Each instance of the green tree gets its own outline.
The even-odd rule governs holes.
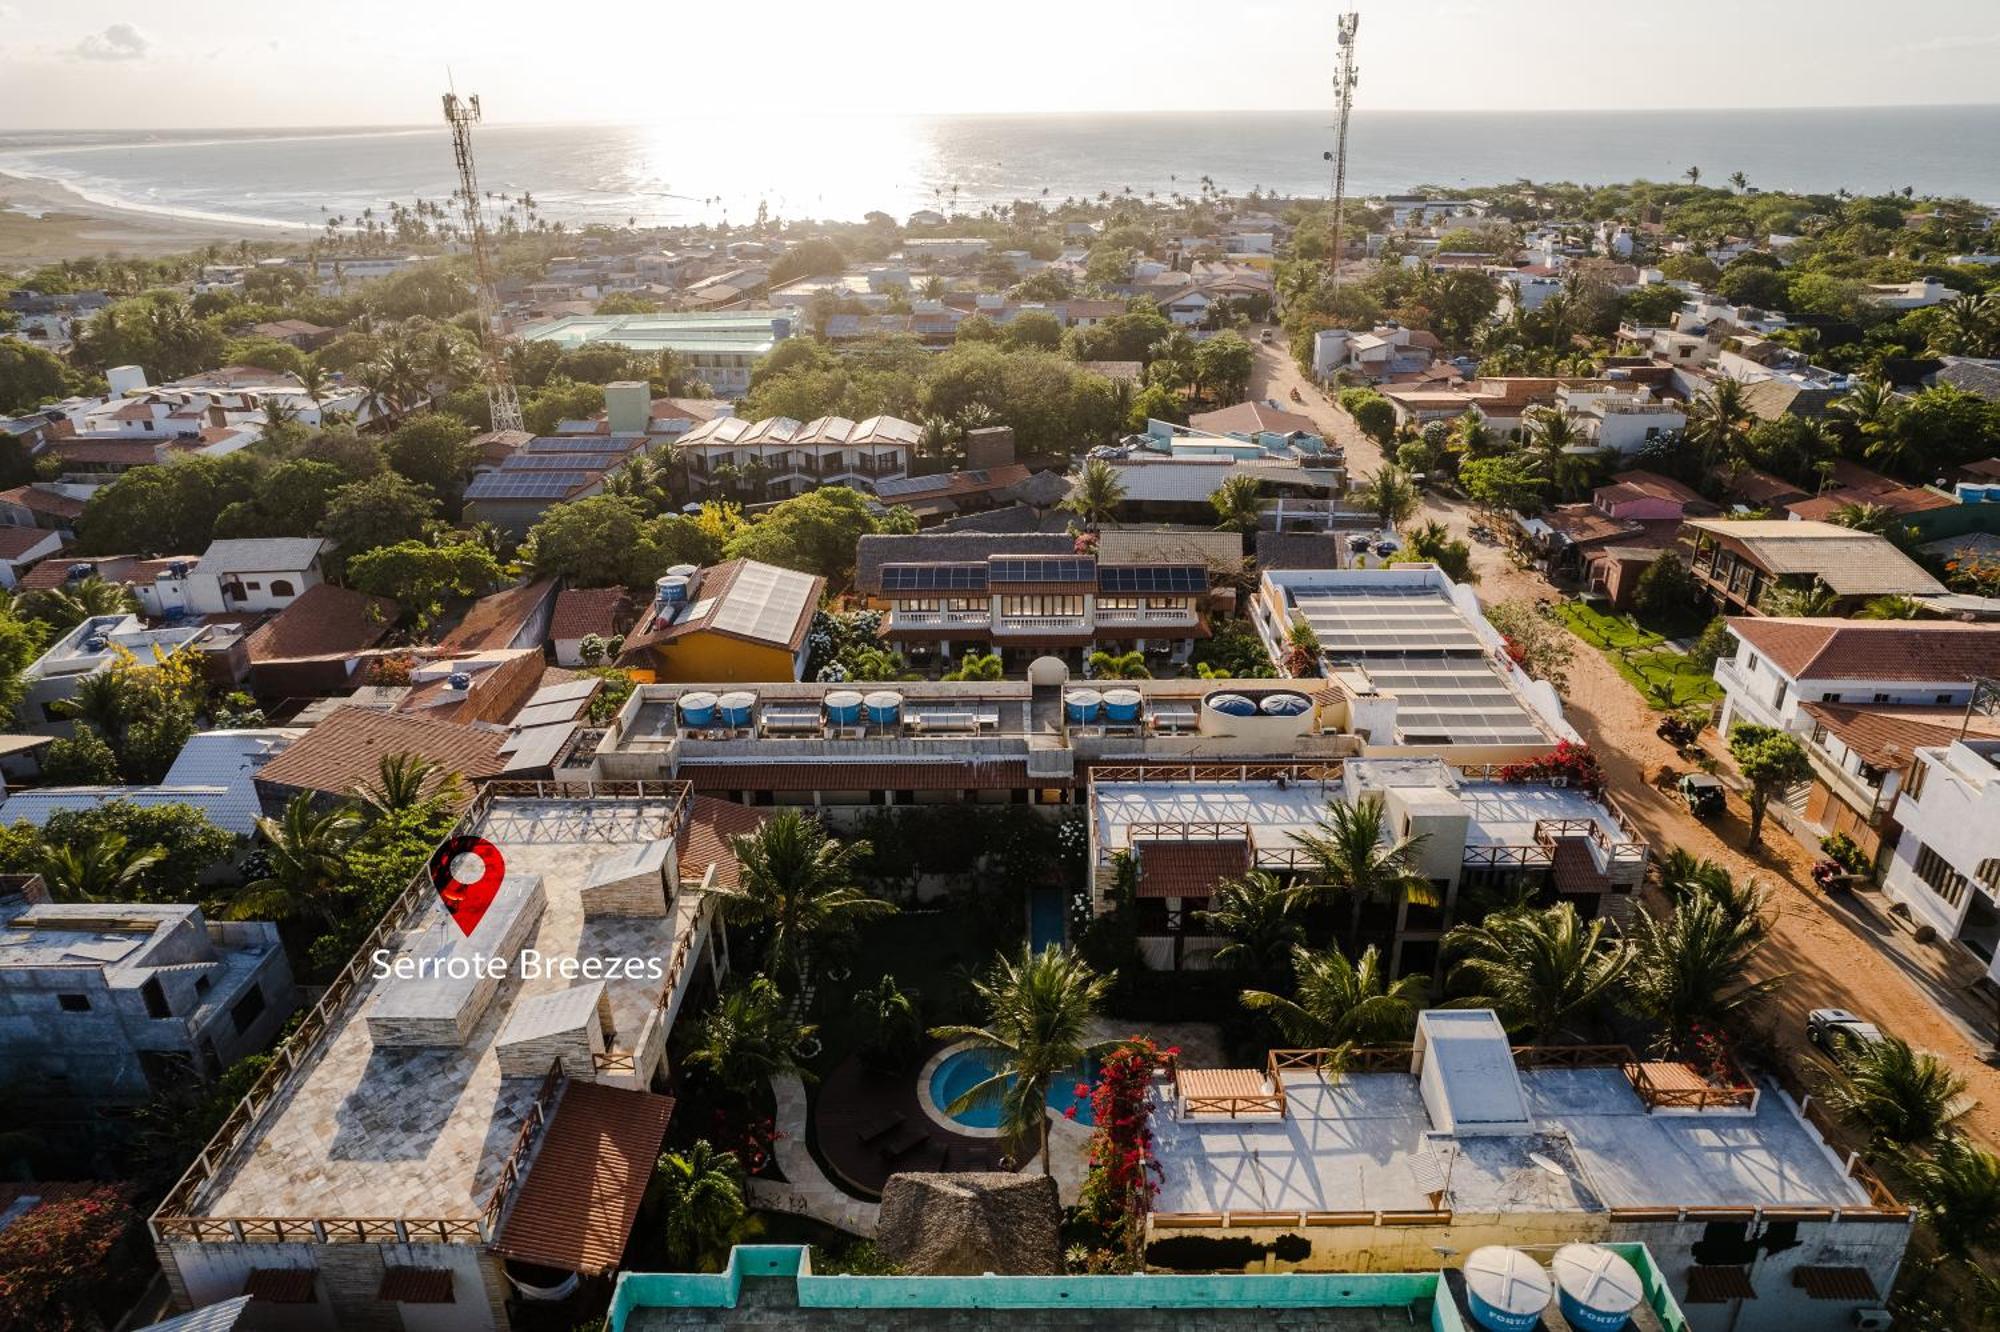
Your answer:
[[[34,863],[34,871],[42,876],[53,898],[63,902],[121,902],[134,900],[148,871],[164,859],[165,853],[160,847],[133,847],[122,833],[106,831],[86,841],[45,845]]]
[[[859,1024],[858,1049],[863,1060],[869,1067],[886,1072],[900,1069],[916,1051],[924,1036],[924,1027],[915,996],[902,990],[892,975],[884,973],[875,984],[857,991],[852,1001],[852,1010]]]
[[[85,383],[61,359],[44,349],[13,338],[0,338],[0,415],[11,415],[27,411],[46,402],[58,400],[81,390]]]
[[[1767,932],[1762,918],[1763,894],[1753,892],[1747,905],[1725,900],[1700,887],[1679,899],[1667,920],[1639,912],[1633,936],[1632,962],[1627,978],[1631,1008],[1663,1025],[1665,1042],[1675,1050],[1686,1052],[1698,1026],[1717,1026],[1744,1006],[1765,999],[1784,984],[1784,974],[1753,980],[1748,975]]]
[[[333,544],[338,555],[344,559],[375,549],[424,538],[437,508],[437,501],[429,493],[398,474],[386,473],[342,486],[330,496],[320,533]]]
[[[414,751],[400,751],[379,756],[376,777],[356,788],[354,794],[370,822],[402,813],[433,801],[454,806],[465,793],[461,775]]]
[[[1902,1162],[1918,1211],[1925,1217],[1946,1254],[1963,1259],[1988,1248],[2000,1233],[2000,1157],[1956,1134],[1939,1139],[1927,1155],[1911,1154]]]
[[[470,424],[457,417],[437,412],[425,412],[405,419],[388,438],[386,452],[390,466],[408,480],[427,489],[444,501],[457,495],[476,457],[470,445],[473,434]]]
[[[847,258],[840,244],[829,236],[814,236],[790,245],[771,263],[767,285],[776,288],[805,277],[828,276],[840,273],[846,267]]]
[[[1770,800],[1795,783],[1805,780],[1810,774],[1810,762],[1796,737],[1781,729],[1740,722],[1731,728],[1728,740],[1730,752],[1743,776],[1750,784],[1750,815],[1747,845],[1755,848],[1760,842],[1766,806]]]
[[[297,536],[320,531],[333,494],[350,479],[338,465],[304,458],[292,458],[276,463],[262,476],[254,497],[229,503],[217,513],[212,530],[217,539]]]
[[[1086,1059],[1116,1046],[1118,1041],[1089,1041],[1088,1029],[1116,976],[1096,974],[1076,953],[1056,944],[1036,953],[1025,947],[1017,958],[1002,957],[973,987],[985,1011],[985,1026],[949,1026],[934,1028],[931,1035],[949,1041],[968,1041],[988,1055],[995,1071],[945,1108],[951,1115],[998,1097],[1003,1128],[1015,1139],[1034,1137],[1045,1177],[1053,1172],[1048,1150],[1047,1092],[1056,1077],[1073,1076]]]
[[[856,544],[860,536],[874,532],[881,526],[870,510],[868,498],[846,486],[825,486],[779,503],[755,523],[728,541],[728,558],[745,558],[826,577],[831,584],[844,587],[852,577]]]
[[[1092,653],[1086,661],[1091,678],[1120,680],[1151,679],[1151,672],[1147,667],[1144,654],[1136,650],[1122,653],[1114,653],[1100,650]]]
[[[1405,901],[1432,907],[1441,901],[1435,887],[1420,871],[1418,859],[1427,835],[1396,836],[1382,801],[1371,799],[1355,802],[1329,802],[1312,831],[1290,834],[1309,866],[1294,888],[1302,902],[1346,901],[1350,908],[1349,952],[1357,951],[1362,911],[1367,904]]]
[[[224,912],[231,919],[309,920],[330,931],[341,921],[350,853],[363,827],[361,819],[346,807],[322,808],[311,794],[302,793],[289,800],[280,819],[258,817],[257,826],[262,839],[267,872],[233,892]]]
[[[741,1166],[733,1155],[719,1150],[706,1140],[697,1140],[682,1151],[665,1153],[658,1158],[646,1201],[649,1209],[657,1212],[666,1263],[675,1270],[698,1270],[733,1239],[747,1214]]]
[[[1455,926],[1444,936],[1444,956],[1453,959],[1448,975],[1453,984],[1469,991],[1464,1003],[1493,1008],[1510,1029],[1545,1043],[1571,1031],[1574,1023],[1614,995],[1631,959],[1627,947],[1608,935],[1605,919],[1582,923],[1572,905],[1566,902],[1540,910],[1511,911],[1494,914],[1481,923]]]
[[[210,821],[198,807],[180,801],[147,806],[125,800],[112,800],[92,808],[58,811],[50,817],[40,832],[40,840],[50,845],[84,845],[111,834],[125,837],[128,847],[156,849],[160,854],[134,885],[136,900],[152,902],[188,901],[192,885],[214,867],[227,862],[238,839]]]
[[[212,541],[218,515],[233,503],[254,499],[258,486],[258,462],[245,451],[219,458],[202,455],[180,456],[165,464],[132,469],[92,494],[78,523],[78,548],[89,553],[199,554]]]
[[[1230,475],[1210,496],[1210,503],[1218,518],[1217,529],[1248,535],[1256,532],[1261,518],[1260,483],[1256,477],[1243,474]]]
[[[1634,590],[1634,607],[1641,615],[1662,620],[1679,620],[1695,605],[1698,588],[1692,574],[1678,554],[1668,551],[1650,564],[1641,576]]]
[[[747,982],[726,992],[712,1011],[696,1026],[694,1043],[686,1055],[687,1065],[700,1070],[726,1092],[745,1099],[775,1076],[799,1070],[801,1048],[815,1036],[816,1027],[798,1020],[775,982],[765,975],[756,975]]]
[[[1117,470],[1102,458],[1088,458],[1069,477],[1070,491],[1059,507],[1082,518],[1086,529],[1095,530],[1107,521],[1115,524],[1116,511],[1125,498],[1126,490]]]
[[[601,495],[551,507],[529,532],[521,551],[522,558],[540,575],[562,577],[569,586],[649,588],[668,564],[658,547],[642,502],[627,496]]]
[[[28,593],[22,603],[30,616],[44,624],[55,634],[65,633],[84,621],[95,617],[126,614],[139,610],[136,600],[124,585],[107,582],[94,573],[79,581]]]
[[[1354,494],[1355,501],[1374,514],[1382,529],[1395,529],[1415,513],[1421,502],[1420,497],[1408,474],[1396,466],[1384,466],[1367,476]]]
[[[858,885],[858,864],[870,853],[866,842],[834,838],[821,823],[794,809],[781,810],[751,834],[731,839],[739,864],[740,892],[724,900],[724,916],[732,923],[757,924],[764,933],[766,966],[772,973],[791,976],[801,994],[807,984],[813,950],[822,942],[849,934],[860,922],[895,912],[893,904],[868,896]]]
[[[1271,978],[1282,976],[1303,928],[1295,909],[1297,898],[1272,871],[1253,870],[1240,878],[1225,880],[1217,885],[1207,909],[1197,914],[1203,923],[1226,940],[1215,950],[1216,961],[1256,977]]]
[[[1287,1041],[1300,1048],[1340,1050],[1356,1044],[1399,1043],[1410,1039],[1428,986],[1425,977],[1415,974],[1391,980],[1378,949],[1371,945],[1353,962],[1335,948],[1317,951],[1295,946],[1292,951],[1292,970],[1298,981],[1292,998],[1260,990],[1245,990],[1240,997],[1245,1008],[1270,1015]]]
[[[972,650],[961,657],[957,666],[942,676],[944,680],[993,681],[1004,679],[1004,667],[999,653],[980,653]]]
[[[1837,1063],[1820,1095],[1837,1113],[1868,1133],[1872,1141],[1904,1147],[1934,1143],[1946,1137],[1953,1123],[1968,1111],[1967,1083],[1943,1057],[1915,1049],[1900,1037],[1886,1036],[1876,1042],[1858,1044]]]
[[[1470,500],[1478,507],[1493,513],[1519,512],[1531,514],[1539,511],[1546,482],[1525,458],[1516,454],[1481,458],[1469,458],[1460,465],[1459,482]]]
[[[1030,309],[1021,311],[1006,325],[1002,340],[1004,345],[1011,349],[1036,349],[1053,351],[1061,346],[1063,334],[1062,321],[1048,311]]]
[[[1395,430],[1395,415],[1393,406],[1377,391],[1364,388],[1352,388],[1341,391],[1339,405],[1363,432],[1379,444],[1387,446]]]
[[[1704,470],[1731,463],[1743,457],[1753,418],[1744,396],[1744,387],[1740,381],[1725,377],[1715,381],[1709,391],[1698,396],[1689,409],[1685,438],[1699,450]]]
[[[55,786],[83,786],[112,784],[117,780],[117,757],[102,735],[90,725],[77,724],[72,736],[55,739],[43,749],[39,760],[43,781]]]
[[[1406,531],[1403,549],[1396,560],[1415,560],[1434,563],[1454,582],[1476,582],[1478,576],[1472,567],[1470,546],[1466,541],[1452,537],[1448,529],[1434,519]]]
[[[406,541],[361,552],[348,559],[345,576],[354,590],[395,600],[413,618],[419,632],[427,632],[435,625],[447,596],[473,596],[487,591],[502,580],[502,570],[490,551],[473,541],[437,546],[417,541]]]
[[[1227,404],[1239,402],[1246,396],[1253,373],[1255,358],[1251,345],[1237,332],[1224,330],[1201,342],[1194,355],[1197,381],[1217,403]]]

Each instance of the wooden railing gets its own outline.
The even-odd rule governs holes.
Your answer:
[[[196,1216],[201,1192],[227,1167],[271,1108],[316,1061],[364,992],[373,971],[369,960],[378,949],[390,948],[396,935],[419,925],[437,900],[427,863],[411,879],[290,1035],[272,1054],[270,1063],[147,1220],[152,1239],[207,1243],[246,1242],[245,1233],[311,1235],[319,1242],[401,1242],[393,1234],[447,1236],[445,1242],[481,1240],[482,1218],[237,1218]],[[471,832],[485,819],[496,799],[657,799],[669,802],[668,835],[679,836],[691,811],[691,785],[684,782],[596,782],[580,786],[545,782],[497,781],[480,783],[443,840]],[[361,1238],[391,1233],[390,1241]]]
[[[514,1184],[553,1112],[566,1078],[559,1058],[552,1061],[534,1100],[530,1106],[497,1178],[481,1209],[481,1228],[488,1242],[497,1234],[499,1220]]]
[[[1202,1213],[1152,1212],[1146,1222],[1152,1230],[1208,1229],[1371,1227],[1398,1227],[1450,1225],[1454,1214],[1448,1209],[1371,1210],[1369,1211],[1233,1211]]]
[[[1341,780],[1345,768],[1341,761],[1288,763],[1278,762],[1249,763],[1148,761],[1134,764],[1102,764],[1089,767],[1087,778],[1090,783],[1157,782],[1192,782],[1285,781],[1317,784],[1323,787]]]
[[[1646,1064],[1635,1059],[1624,1070],[1636,1093],[1649,1109],[1674,1109],[1704,1111],[1714,1109],[1754,1109],[1758,1093],[1755,1087],[1744,1082],[1719,1087],[1711,1084],[1704,1078],[1701,1085],[1688,1087],[1665,1086],[1655,1080]],[[1681,1065],[1687,1068],[1693,1073],[1692,1066]]]
[[[1186,1115],[1226,1115],[1231,1118],[1246,1114],[1276,1114],[1282,1117],[1286,1112],[1286,1097],[1280,1086],[1269,1093],[1246,1096],[1219,1096],[1205,1097],[1183,1096],[1180,1101],[1181,1112]]]
[[[1168,822],[1145,822],[1128,825],[1127,843],[1153,842],[1251,841],[1251,826],[1246,822],[1210,821],[1172,821]]]

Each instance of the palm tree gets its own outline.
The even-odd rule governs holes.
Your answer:
[[[1902,1147],[1937,1142],[1970,1107],[1964,1099],[1968,1084],[1945,1060],[1929,1052],[1917,1051],[1901,1038],[1886,1036],[1877,1041],[1858,1045],[1836,1067],[1820,1095],[1841,1115],[1868,1132],[1873,1140]]]
[[[1088,673],[1092,678],[1109,679],[1151,679],[1151,673],[1146,665],[1144,653],[1135,650],[1117,654],[1099,650],[1092,653],[1087,661]]]
[[[1839,600],[1838,594],[1815,578],[1811,586],[1799,587],[1773,583],[1768,586],[1760,599],[1759,608],[1767,616],[1779,618],[1800,618],[1823,617],[1832,614]]]
[[[1667,920],[1640,912],[1634,932],[1632,964],[1628,976],[1629,1003],[1635,1012],[1663,1023],[1665,1040],[1672,1049],[1683,1046],[1698,1025],[1717,1025],[1745,1004],[1761,1000],[1780,988],[1789,977],[1781,974],[1750,981],[1749,970],[1767,933],[1762,914],[1764,894],[1754,891],[1747,911],[1699,887],[1678,902]]]
[[[1475,925],[1458,925],[1445,935],[1443,953],[1457,959],[1449,972],[1452,982],[1470,982],[1474,993],[1462,1003],[1494,1008],[1508,1027],[1545,1042],[1569,1030],[1571,1023],[1613,995],[1630,962],[1629,948],[1608,935],[1606,920],[1581,921],[1572,905],[1566,902],[1540,910],[1501,913]]]
[[[1482,458],[1498,451],[1504,443],[1489,426],[1485,417],[1477,412],[1467,412],[1457,420],[1453,428],[1454,446],[1468,459]]]
[[[64,717],[88,724],[115,747],[130,720],[129,710],[132,704],[127,682],[118,671],[102,670],[93,672],[79,681],[72,696],[51,705],[52,709]]]
[[[1596,459],[1584,449],[1588,443],[1572,416],[1553,409],[1541,409],[1529,418],[1526,431],[1539,456],[1538,461],[1558,494],[1567,499],[1574,498],[1587,487],[1595,471]]]
[[[732,1154],[719,1150],[706,1140],[697,1140],[682,1152],[660,1155],[648,1190],[647,1205],[660,1215],[660,1229],[669,1262],[690,1269],[731,1241],[746,1214],[741,1165]]]
[[[798,1021],[776,983],[767,976],[757,974],[746,985],[729,990],[698,1026],[695,1041],[685,1058],[690,1065],[705,1070],[723,1090],[746,1097],[772,1077],[799,1069],[800,1049],[815,1036],[816,1026]]]
[[[767,931],[767,967],[774,973],[790,973],[802,994],[814,943],[849,933],[859,922],[895,912],[894,904],[866,895],[857,885],[859,862],[871,852],[867,841],[834,839],[822,824],[793,808],[777,813],[752,834],[731,839],[739,864],[740,891],[724,899],[724,915],[733,922],[760,922]]]
[[[132,900],[146,872],[166,858],[163,847],[132,848],[125,834],[106,830],[83,842],[45,843],[34,859],[34,872],[41,876],[54,899],[65,902],[108,902]]]
[[[1420,497],[1407,472],[1396,466],[1384,466],[1368,476],[1355,491],[1354,498],[1365,508],[1373,513],[1385,530],[1397,528],[1414,514],[1420,502]]]
[[[1986,1246],[2000,1231],[2000,1158],[1955,1133],[1940,1140],[1927,1156],[1912,1154],[1903,1161],[1919,1211],[1931,1222],[1934,1233],[1946,1252],[1961,1259]]]
[[[946,1108],[954,1115],[993,1096],[1000,1097],[1003,1127],[1016,1139],[1034,1135],[1045,1175],[1052,1173],[1048,1149],[1047,1091],[1056,1077],[1073,1076],[1086,1059],[1116,1047],[1119,1041],[1087,1041],[1087,1030],[1116,975],[1097,975],[1073,950],[1054,944],[1037,953],[1024,947],[1018,958],[1001,958],[973,988],[987,1010],[985,1027],[947,1026],[933,1029],[932,1036],[951,1041],[970,1041],[994,1060],[995,1072]]]
[[[1058,506],[1081,517],[1087,530],[1095,530],[1105,522],[1115,522],[1114,515],[1126,496],[1126,489],[1115,468],[1103,459],[1091,458],[1069,477],[1070,493]]]
[[[375,779],[356,788],[354,793],[371,821],[409,809],[431,799],[454,804],[463,793],[463,781],[459,774],[445,769],[437,763],[411,750],[381,755]]]
[[[1894,512],[1885,505],[1864,501],[1858,502],[1851,501],[1841,503],[1828,513],[1827,521],[1851,529],[1876,535],[1884,535],[1894,521]]]
[[[1252,870],[1241,878],[1219,882],[1206,909],[1195,913],[1202,922],[1227,940],[1214,952],[1216,961],[1260,977],[1280,976],[1303,929],[1294,912],[1297,899],[1278,877],[1268,870]]]
[[[266,843],[267,873],[237,890],[226,908],[231,919],[290,919],[308,917],[330,930],[338,924],[342,907],[337,895],[346,873],[348,850],[363,826],[360,817],[345,807],[319,808],[311,795],[302,792],[287,804],[280,820],[259,816],[256,827]]]
[[[108,582],[93,574],[77,582],[34,592],[25,599],[28,614],[60,631],[65,631],[93,617],[125,614],[138,610],[136,601],[128,589],[122,585]]]
[[[1990,293],[1962,296],[1947,302],[1941,307],[1933,331],[1930,352],[1935,355],[1956,355],[1980,358],[1991,357],[2000,352],[2000,300]]]
[[[1739,170],[1731,173],[1729,180],[1733,188],[1739,192],[1747,191],[1748,185],[1748,180],[1745,173]]]
[[[947,680],[986,681],[998,681],[1004,679],[1004,667],[999,653],[986,653],[970,652],[961,658],[957,667],[945,673],[941,678]]]
[[[1699,167],[1692,165],[1685,170],[1684,175],[1691,185],[1697,185],[1701,176],[1701,171]]]
[[[1919,618],[1924,609],[1923,604],[1910,597],[1899,595],[1886,595],[1869,600],[1856,614],[1854,618],[1864,620],[1911,620]]]
[[[1698,447],[1705,471],[1735,461],[1742,456],[1753,417],[1744,398],[1744,385],[1733,378],[1722,378],[1715,383],[1709,392],[1698,397],[1690,407],[1684,438]]]
[[[1415,974],[1390,980],[1377,947],[1370,945],[1354,963],[1336,949],[1317,951],[1295,946],[1291,962],[1297,981],[1293,998],[1256,990],[1245,990],[1240,997],[1245,1008],[1271,1015],[1285,1039],[1302,1048],[1336,1049],[1357,1044],[1393,1043],[1409,1039],[1428,986],[1424,977]]]
[[[1864,380],[1851,391],[1831,404],[1828,410],[1841,419],[1853,432],[1865,456],[1882,461],[1897,459],[1905,451],[1899,427],[1902,415],[1902,404],[1885,380]]]
[[[1218,518],[1217,529],[1245,534],[1256,532],[1261,517],[1259,480],[1253,476],[1240,474],[1229,477],[1209,498]]]
[[[1351,907],[1349,934],[1350,952],[1358,942],[1362,909],[1368,902],[1394,902],[1401,898],[1420,905],[1435,905],[1440,901],[1433,883],[1417,870],[1417,856],[1427,835],[1392,837],[1384,803],[1371,799],[1353,803],[1330,801],[1314,832],[1290,834],[1312,866],[1293,891],[1306,903],[1345,898]]]

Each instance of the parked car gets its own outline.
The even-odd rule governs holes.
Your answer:
[[[1885,1038],[1879,1028],[1848,1010],[1836,1008],[1823,1008],[1810,1011],[1807,1020],[1807,1033],[1810,1043],[1831,1058],[1839,1060],[1856,1050],[1880,1043]]]
[[[1371,547],[1372,539],[1367,533],[1353,533],[1348,536],[1347,543],[1349,550],[1356,553],[1365,553]]]
[[[1386,558],[1395,553],[1398,548],[1398,543],[1393,540],[1385,539],[1376,542],[1373,548],[1375,553],[1381,557]]]
[[[1695,772],[1682,776],[1677,783],[1678,793],[1694,816],[1701,819],[1711,818],[1723,812],[1726,804],[1724,788],[1720,780],[1710,774]]]
[[[1269,344],[1273,342],[1273,331],[1267,328],[1260,331],[1259,337],[1259,341],[1265,344]]]

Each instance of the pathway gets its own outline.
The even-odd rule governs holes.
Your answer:
[[[750,1201],[756,1207],[810,1217],[852,1234],[872,1238],[879,1222],[879,1204],[857,1200],[829,1182],[807,1147],[808,1098],[805,1087],[797,1072],[787,1072],[772,1078],[776,1138],[772,1149],[785,1181],[753,1179],[749,1182]]]

